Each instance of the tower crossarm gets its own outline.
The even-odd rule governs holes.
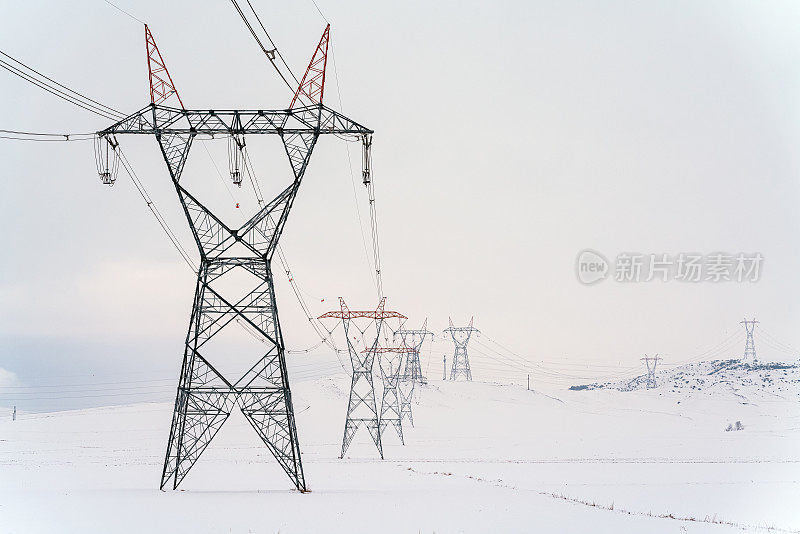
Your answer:
[[[468,333],[476,332],[480,332],[477,328],[471,327],[450,327],[444,330],[443,329],[443,333],[449,333],[451,334],[459,332],[470,332]]]
[[[362,135],[373,134],[372,130],[321,104],[312,105],[285,110],[189,110],[154,104],[153,103],[97,133],[100,137],[111,135],[132,134],[183,135],[249,135],[253,134],[270,135],[313,134]]]
[[[433,335],[433,333],[429,331],[425,330],[410,330],[400,329],[395,332],[395,334],[401,335],[405,334],[406,335]]]
[[[405,336],[423,336],[429,335],[433,336],[433,332],[426,330],[409,330],[401,329],[394,332],[396,335]]]
[[[409,354],[414,352],[414,349],[409,347],[376,347],[374,348],[368,348],[361,351],[364,353],[368,353],[383,354],[388,353]]]
[[[408,319],[403,315],[394,311],[373,310],[359,311],[352,310],[342,311],[336,310],[325,313],[317,318],[320,319],[330,318],[347,319],[367,318],[379,320],[394,318],[403,319]]]

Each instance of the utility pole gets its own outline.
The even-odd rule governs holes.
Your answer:
[[[530,376],[528,373],[527,378],[527,389],[529,392],[530,388]]]
[[[746,332],[746,340],[744,352],[742,359],[742,362],[756,364],[757,362],[757,358],[754,340],[754,328],[760,322],[754,319],[749,321],[745,318],[740,324],[744,325]]]
[[[15,405],[13,408],[12,421],[16,421],[17,409],[17,408]]]
[[[653,357],[646,356],[640,359],[645,362],[647,370],[646,389],[653,389],[657,387],[656,378],[656,370],[657,362],[662,359],[657,354]]]
[[[151,101],[147,106],[97,133],[101,145],[118,159],[98,158],[98,171],[103,182],[112,184],[111,171],[120,157],[127,170],[126,158],[120,156],[117,135],[133,134],[155,136],[200,255],[195,293],[160,486],[176,489],[236,407],[240,410],[298,490],[306,490],[285,359],[285,346],[279,322],[271,262],[314,148],[321,135],[371,136],[374,132],[324,105],[323,99],[330,27],[326,27],[289,106],[269,106],[248,110],[215,110],[208,107],[188,109],[184,106],[150,30],[145,26]],[[272,135],[280,141],[290,164],[291,177],[272,200],[260,204],[259,211],[239,228],[232,228],[190,192],[192,181],[182,180],[190,149],[196,139],[205,140],[220,136],[236,137],[232,151],[244,150],[245,135]],[[230,360],[230,352],[209,340],[230,325],[242,325],[267,345],[261,357],[240,377],[225,378],[211,362]],[[228,273],[246,274],[251,282],[245,295],[230,289]],[[236,184],[241,177],[233,164],[231,177]]]
[[[451,319],[449,318],[450,326],[442,332],[451,334],[455,347],[450,379],[455,381],[458,375],[463,374],[468,381],[472,381],[472,377],[467,350],[467,346],[470,338],[473,332],[480,332],[473,325],[473,319],[470,320],[469,326],[465,327],[454,327]]]

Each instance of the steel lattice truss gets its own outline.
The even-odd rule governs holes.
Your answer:
[[[398,392],[400,403],[400,414],[401,424],[403,419],[408,419],[413,428],[414,424],[412,409],[412,402],[415,389],[415,382],[410,380],[401,380],[398,385]]]
[[[745,347],[742,360],[744,362],[755,364],[757,363],[757,355],[754,342],[754,330],[759,321],[754,319],[749,321],[745,319],[739,323],[745,326],[746,334],[746,338]]]
[[[421,368],[420,355],[421,349],[427,335],[433,337],[433,333],[427,330],[427,318],[420,329],[407,329],[401,328],[394,332],[395,338],[399,336],[404,346],[413,349],[406,359],[401,378],[404,381],[410,381],[422,383],[426,383],[426,379],[423,375]]]
[[[645,362],[647,370],[646,389],[653,389],[657,387],[656,374],[656,370],[658,362],[663,359],[657,355],[654,357],[650,357],[646,356],[640,359]]]
[[[454,327],[451,319],[449,327],[442,332],[451,334],[455,347],[455,350],[451,370],[450,379],[455,380],[462,374],[467,380],[471,381],[472,377],[467,349],[468,343],[473,332],[479,332],[479,330],[473,327],[473,319],[471,319],[468,327]]]
[[[190,110],[162,105],[162,101],[174,95],[182,104],[150,32],[146,30],[151,86],[151,104],[97,134],[111,143],[115,135],[130,134],[154,135],[159,145],[200,254],[201,263],[197,275],[197,283],[161,482],[162,490],[171,482],[176,489],[235,408],[238,407],[297,488],[306,491],[285,360],[285,349],[277,312],[271,261],[319,135],[332,134],[371,135],[372,131],[322,105],[322,87],[314,94],[319,97],[315,104],[287,110]],[[254,135],[269,134],[278,136],[282,142],[292,170],[292,179],[284,189],[239,228],[229,227],[180,183],[184,167],[195,137]],[[229,380],[211,365],[208,341],[235,322],[243,323],[265,341],[268,350],[239,379]],[[234,270],[245,270],[256,280],[244,297],[233,299],[219,288],[218,282]],[[327,54],[327,37],[323,48],[319,45],[311,62],[318,66],[317,53]]]
[[[378,347],[372,351],[379,355],[379,364],[383,385],[383,392],[381,405],[380,424],[381,434],[385,431],[387,426],[392,425],[397,433],[403,445],[404,439],[402,427],[402,409],[400,389],[401,376],[400,371],[402,365],[409,355],[413,353],[413,349],[408,347]],[[410,412],[410,401],[408,408]]]
[[[334,318],[341,319],[352,365],[352,379],[340,459],[343,458],[352,441],[355,434],[359,427],[366,426],[383,460],[383,453],[381,435],[381,420],[378,413],[374,390],[373,369],[376,356],[380,350],[379,346],[380,336],[386,320],[392,318],[407,319],[397,312],[385,310],[385,297],[383,297],[375,310],[359,311],[350,311],[343,298],[339,297],[340,309],[323,314],[318,319]],[[353,327],[363,333],[367,331],[366,327],[362,329],[353,323],[358,319],[368,319],[373,322],[375,337],[371,337],[366,350],[360,351],[354,342]]]
[[[304,144],[321,134],[372,134],[370,130],[322,104],[311,105],[282,110],[190,110],[156,104],[151,104],[98,133],[102,136],[113,134],[161,134],[170,150],[170,156],[177,158],[181,155],[180,148],[196,135],[215,136],[263,134],[279,135],[283,138],[302,137],[293,141],[292,145]],[[302,157],[302,153],[294,153],[289,156],[293,162],[299,162]],[[182,165],[183,161],[177,159],[171,164]]]

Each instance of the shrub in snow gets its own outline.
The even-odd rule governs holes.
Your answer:
[[[744,429],[744,425],[740,421],[736,421],[735,424],[730,424],[726,427],[725,432],[742,430]]]

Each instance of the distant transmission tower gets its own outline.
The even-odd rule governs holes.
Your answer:
[[[405,358],[404,368],[401,379],[422,383],[426,382],[421,369],[420,352],[425,339],[429,335],[433,338],[433,333],[427,330],[427,318],[420,329],[405,329],[402,327],[394,333],[395,337],[399,336],[403,344],[413,350]]]
[[[467,346],[470,338],[473,332],[480,332],[473,325],[473,319],[470,320],[469,326],[465,327],[454,327],[451,319],[449,318],[450,326],[442,332],[450,334],[455,345],[455,349],[453,361],[451,368],[450,379],[455,381],[459,375],[463,374],[468,381],[472,381],[472,377],[467,350]]]
[[[645,362],[647,370],[646,389],[653,389],[657,387],[656,378],[656,370],[657,362],[662,359],[657,354],[653,357],[646,356],[640,359]]]
[[[403,419],[408,419],[412,426],[414,426],[412,407],[412,403],[415,387],[415,382],[410,380],[401,380],[398,385],[398,392],[400,399],[400,413],[401,423]]]
[[[392,425],[397,433],[403,445],[404,439],[402,427],[402,407],[400,391],[401,373],[401,366],[406,358],[402,357],[409,354],[414,350],[407,347],[378,347],[375,352],[379,355],[379,363],[383,384],[383,391],[380,416],[380,427],[382,436],[387,426]]]
[[[420,352],[427,335],[434,337],[433,333],[427,330],[427,318],[420,329],[406,329],[402,327],[393,334],[400,337],[404,346],[410,350],[405,355],[405,362],[398,386],[398,392],[400,400],[400,420],[407,419],[414,426],[412,408],[412,402],[416,383],[424,384],[428,382],[422,374]]]
[[[757,357],[754,342],[754,328],[760,322],[754,319],[749,321],[745,319],[739,323],[744,325],[746,332],[746,339],[744,352],[742,360],[744,362],[750,362],[754,364],[757,363]]]
[[[333,318],[341,318],[352,366],[352,379],[340,459],[343,458],[359,426],[366,426],[383,460],[380,420],[376,403],[373,376],[374,359],[379,352],[379,341],[385,320],[389,318],[407,319],[406,317],[394,311],[385,311],[385,297],[383,297],[375,310],[361,311],[350,311],[345,302],[340,296],[340,310],[325,313],[318,319]],[[360,350],[356,343],[357,337],[350,327],[355,327],[363,336],[368,327],[361,329],[352,322],[357,319],[370,319],[374,321],[375,337],[362,340],[367,350]]]

